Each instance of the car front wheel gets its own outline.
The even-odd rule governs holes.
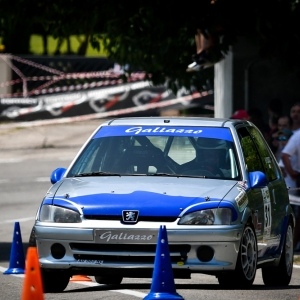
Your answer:
[[[123,279],[123,277],[119,276],[104,276],[106,277],[100,276],[95,276],[95,281],[100,284],[117,285],[121,283]]]
[[[288,286],[290,282],[292,276],[293,266],[293,227],[291,221],[288,225],[286,233],[285,240],[280,260],[279,265],[275,267],[268,267],[262,268],[262,276],[264,284],[268,286]]]
[[[28,245],[30,247],[36,247],[36,244],[35,231],[34,227],[33,227],[30,234]]]
[[[236,265],[235,271],[229,274],[229,273],[220,274],[218,277],[219,284],[225,286],[230,286],[234,285],[236,287],[248,287],[252,285],[255,278],[257,267],[257,243],[255,234],[251,225],[246,225],[242,235],[239,252]]]
[[[64,291],[68,284],[69,283],[70,275],[66,273],[48,272],[42,269],[42,279],[43,283],[44,293],[59,293]]]

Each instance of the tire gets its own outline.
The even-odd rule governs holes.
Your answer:
[[[246,225],[242,236],[240,244],[239,253],[237,259],[236,267],[234,271],[229,273],[229,272],[218,275],[218,280],[220,285],[225,286],[230,286],[245,288],[250,287],[253,283],[256,274],[257,268],[257,242],[255,234],[252,226]]]
[[[266,286],[288,286],[290,282],[292,276],[293,266],[293,227],[291,222],[289,222],[286,233],[283,247],[282,252],[278,266],[274,267],[268,267],[262,268],[262,275],[263,281]]]
[[[122,282],[123,278],[124,277],[116,276],[104,276],[106,277],[100,276],[95,276],[95,281],[100,284],[114,285],[118,285]]]
[[[47,272],[42,269],[42,279],[43,283],[44,293],[59,293],[64,291],[67,286],[69,282],[70,278],[69,274],[65,273],[51,272]]]
[[[33,226],[29,239],[29,241],[28,246],[31,247],[36,247],[36,243],[35,232],[35,230]]]

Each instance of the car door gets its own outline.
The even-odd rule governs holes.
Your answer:
[[[287,190],[276,160],[269,147],[257,128],[253,127],[248,127],[248,129],[261,157],[262,162],[269,184],[264,197],[265,225],[264,240],[267,244],[267,253],[270,255],[274,254],[280,244],[281,230],[284,226],[283,225],[286,209],[288,195],[287,194]]]
[[[269,187],[262,188],[251,188],[247,190],[248,201],[248,205],[252,212],[252,216],[255,233],[256,233],[258,250],[258,258],[263,258],[267,249],[267,245],[264,238],[264,230],[268,228],[268,226],[265,226],[265,215],[264,196],[266,196]],[[251,172],[258,171],[265,172],[257,149],[249,132],[246,127],[242,127],[237,129],[237,133],[239,138],[244,158],[245,167],[247,172]]]

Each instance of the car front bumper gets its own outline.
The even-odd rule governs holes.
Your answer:
[[[153,224],[153,222],[143,222],[133,225],[124,225],[119,222],[111,221],[84,221],[83,223],[73,224],[41,223],[37,221],[35,228],[36,240],[41,267],[50,270],[92,270],[96,268],[94,273],[106,269],[117,270],[121,272],[126,269],[153,269],[156,252],[157,237],[160,225],[166,225],[172,268],[178,272],[182,270],[187,270],[191,273],[215,273],[222,271],[234,270],[238,254],[243,225],[185,226],[176,223],[160,224]],[[105,238],[101,240],[96,236],[99,232]],[[153,235],[150,240],[139,238]],[[58,249],[66,249],[60,254]]]

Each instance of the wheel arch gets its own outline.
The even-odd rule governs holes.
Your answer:
[[[278,256],[275,261],[274,265],[276,266],[279,264],[283,250],[283,246],[284,246],[287,229],[288,226],[291,221],[293,228],[294,231],[295,222],[295,218],[293,212],[290,212],[290,214],[288,214],[284,217],[282,229],[280,241],[280,243],[275,255],[277,254]]]
[[[286,207],[286,215],[290,217],[288,218],[292,221],[293,227],[294,228],[296,223],[295,216],[292,208],[290,204],[289,203]]]
[[[254,227],[253,222],[253,217],[252,219],[253,212],[252,214],[252,209],[251,209],[248,207],[247,206],[243,213],[241,220],[241,223],[245,225],[250,224]]]

